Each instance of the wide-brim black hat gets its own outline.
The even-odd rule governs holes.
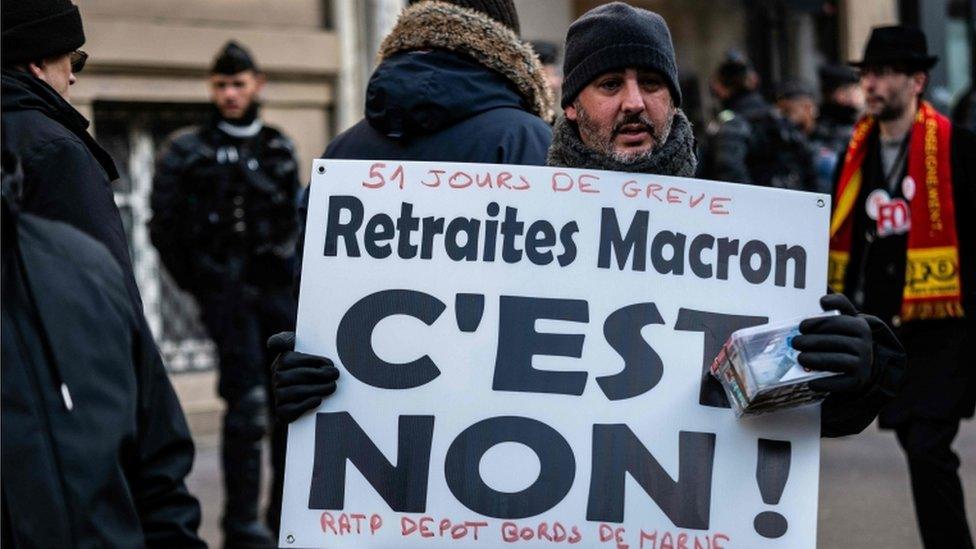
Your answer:
[[[929,69],[937,63],[940,58],[928,54],[927,43],[924,33],[916,28],[905,26],[874,27],[867,43],[862,60],[848,62],[851,66],[858,67],[894,64],[894,63],[905,64],[924,70]]]

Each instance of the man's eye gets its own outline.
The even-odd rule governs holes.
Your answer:
[[[651,80],[645,80],[640,82],[641,87],[650,90],[655,90],[659,89],[662,85],[662,81],[655,79]]]
[[[599,86],[600,88],[610,90],[617,89],[620,85],[619,81],[613,80],[608,80],[600,83]]]

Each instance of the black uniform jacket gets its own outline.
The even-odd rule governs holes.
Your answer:
[[[891,404],[883,410],[880,417],[882,426],[893,426],[908,419],[917,417],[940,419],[972,416],[976,402],[976,361],[973,356],[976,339],[976,134],[954,125],[950,139],[950,159],[957,234],[959,239],[960,271],[966,319],[920,320],[902,324],[895,318],[900,311],[905,281],[907,236],[899,235],[873,239],[868,257],[864,256],[867,245],[863,236],[873,222],[867,217],[865,204],[868,194],[881,185],[878,129],[870,135],[863,170],[862,189],[854,208],[854,238],[851,248],[850,266],[864,265],[863,272],[849,266],[845,284],[845,293],[851,293],[863,283],[866,293],[863,303],[854,303],[867,313],[876,315],[886,322],[892,324],[908,355],[908,367],[903,388]],[[842,153],[837,172],[845,160]],[[897,189],[894,196],[900,196],[901,189]]]
[[[151,198],[153,215],[149,225],[151,240],[159,251],[162,261],[179,285],[199,298],[230,288],[253,287],[257,291],[290,287],[293,268],[293,255],[297,228],[296,205],[300,186],[294,147],[290,140],[276,128],[264,124],[254,135],[235,137],[218,128],[216,116],[214,122],[176,132],[168,141],[158,157]]]
[[[183,415],[159,359],[151,335],[133,309],[121,268],[104,246],[67,225],[24,214],[18,220],[4,219],[2,298],[2,494],[4,547],[204,547],[196,533],[200,519],[199,504],[185,489],[184,480],[192,465],[193,447]]]

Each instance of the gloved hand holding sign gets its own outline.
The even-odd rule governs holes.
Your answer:
[[[319,406],[323,398],[335,392],[339,372],[331,360],[327,358],[294,351],[295,343],[295,332],[281,332],[271,337],[267,344],[270,350],[278,353],[272,367],[272,381],[275,417],[282,423],[290,423],[305,413]]]
[[[858,393],[870,387],[878,372],[873,359],[873,342],[872,331],[866,318],[858,314],[852,303],[842,294],[830,294],[821,298],[820,303],[824,311],[836,310],[842,313],[838,316],[810,318],[801,322],[799,328],[801,335],[794,337],[792,341],[793,348],[800,352],[796,360],[806,369],[837,372],[841,375],[810,380],[809,387],[815,391],[829,393]]]

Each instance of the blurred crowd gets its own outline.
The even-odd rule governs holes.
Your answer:
[[[384,41],[366,92],[364,118],[330,142],[322,158],[457,161],[602,169],[697,178],[832,195],[830,288],[821,304],[842,314],[805,325],[794,343],[804,367],[841,373],[817,385],[824,393],[823,436],[855,435],[880,416],[882,427],[894,429],[908,460],[920,529],[926,548],[972,547],[952,441],[976,402],[976,381],[962,345],[976,333],[976,98],[972,86],[945,115],[924,100],[930,71],[937,62],[920,30],[902,25],[874,28],[860,59],[820,67],[818,84],[793,79],[776,85],[774,97],[763,96],[760,75],[743,53],[732,50],[709,78],[709,89],[720,107],[705,127],[695,128],[682,109],[682,92],[668,25],[659,15],[618,1],[595,8],[571,24],[564,44],[521,41],[518,14],[511,0],[412,0]],[[3,277],[3,545],[199,547],[200,507],[183,483],[193,461],[193,441],[147,324],[111,182],[119,176],[112,159],[88,132],[88,121],[70,104],[70,92],[88,60],[81,14],[69,0],[4,0],[2,17]],[[213,106],[207,123],[177,131],[158,153],[152,190],[150,236],[168,273],[198,303],[203,324],[218,350],[219,396],[227,403],[220,434],[225,503],[221,523],[226,547],[274,547],[278,531],[287,425],[334,392],[339,372],[331,360],[294,351],[294,332],[307,195],[290,137],[262,120],[260,98],[267,78],[245,44],[231,41],[215,54],[208,77]],[[271,504],[259,511],[262,440],[271,436]]]

